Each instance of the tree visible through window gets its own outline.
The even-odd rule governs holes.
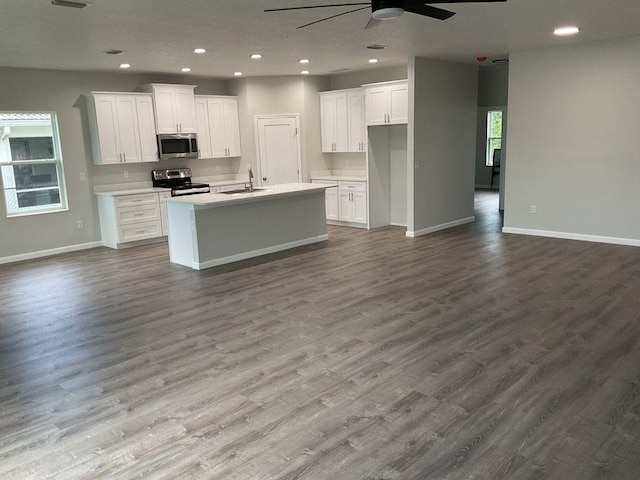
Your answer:
[[[44,112],[0,112],[0,168],[8,216],[13,216],[67,210],[62,163],[62,156],[60,151],[56,117],[54,113]]]
[[[486,157],[486,166],[493,166],[494,152],[497,149],[501,149],[502,137],[502,110],[496,110],[487,112],[487,134]]]

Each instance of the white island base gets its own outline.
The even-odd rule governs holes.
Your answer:
[[[193,195],[171,199],[167,202],[168,224],[169,261],[199,270],[314,243],[328,240],[325,209],[325,186],[314,184],[287,184],[271,186],[252,193],[228,194],[218,193]]]

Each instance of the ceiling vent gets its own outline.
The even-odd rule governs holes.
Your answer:
[[[53,5],[72,8],[82,9],[92,4],[89,2],[78,0],[52,0],[51,3]]]
[[[117,55],[125,52],[124,51],[124,50],[115,49],[111,49],[104,52],[105,53],[108,55]]]
[[[376,50],[382,50],[387,48],[387,45],[373,44],[366,47],[367,49]]]

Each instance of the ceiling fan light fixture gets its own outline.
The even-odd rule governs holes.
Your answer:
[[[396,7],[390,7],[386,8],[381,8],[372,12],[372,18],[376,20],[386,20],[396,18],[404,14],[404,9]]]

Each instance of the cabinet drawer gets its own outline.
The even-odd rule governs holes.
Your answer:
[[[162,228],[160,220],[157,221],[141,223],[131,225],[121,226],[118,227],[118,239],[119,243],[129,242],[134,241],[158,237],[162,236]]]
[[[115,207],[122,207],[138,205],[158,203],[158,193],[143,193],[145,194],[124,195],[115,197]]]
[[[350,182],[340,181],[339,184],[340,189],[343,189],[351,191],[360,191],[365,192],[366,190],[366,182]]]
[[[150,205],[140,205],[129,207],[123,207],[116,209],[116,221],[118,225],[127,225],[136,223],[160,220],[160,210],[158,202]]]

